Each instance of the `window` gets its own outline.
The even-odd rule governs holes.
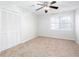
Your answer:
[[[59,19],[58,18],[54,16],[54,17],[51,18],[51,29],[58,29],[59,27]]]
[[[61,15],[63,14],[57,14],[59,15],[52,16],[51,21],[51,29],[54,30],[71,30],[72,28],[73,15],[74,14],[68,14],[70,13],[66,14],[68,13]]]

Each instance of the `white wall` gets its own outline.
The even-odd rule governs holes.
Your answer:
[[[1,11],[0,14],[0,51],[2,49],[1,40],[2,40],[1,37],[2,37],[1,32]]]
[[[76,37],[76,41],[79,45],[79,9],[77,9],[75,15],[75,33]]]
[[[37,20],[35,15],[29,12],[24,12],[16,7],[13,7],[13,10],[12,7],[13,6],[7,8],[3,8],[0,12],[1,12],[0,17],[1,18],[0,21],[1,22],[0,25],[0,51],[10,48],[20,43],[27,41],[36,37],[36,20]]]
[[[22,42],[24,40],[25,43],[25,40],[28,41],[26,40],[31,39],[35,37],[36,37],[37,31],[37,23],[36,25],[37,21],[36,16],[28,12],[24,13],[26,14],[21,14],[22,16],[21,24],[22,30],[21,28],[22,33],[21,31],[22,35],[22,40],[23,38]]]
[[[65,39],[74,40],[74,26],[71,28],[73,29],[71,31],[63,30],[53,30],[49,29],[51,28],[50,24],[51,26],[50,21],[51,17],[56,14],[49,14],[51,15],[46,14],[48,15],[44,15],[40,17],[39,15],[38,26],[38,36],[43,36],[56,38]],[[74,22],[74,21],[73,22],[73,24],[74,25]],[[74,20],[73,18],[71,19]],[[64,13],[64,12],[63,11],[63,13]]]

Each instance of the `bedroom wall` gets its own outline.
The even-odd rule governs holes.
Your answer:
[[[79,45],[79,10],[78,8],[75,12],[75,33],[76,37],[76,41]]]
[[[38,26],[38,36],[43,36],[55,38],[66,39],[71,40],[75,40],[75,39],[74,35],[75,37],[74,32],[74,19],[72,17],[73,23],[72,30],[71,31],[63,30],[57,30],[59,29],[52,30],[51,27],[51,17],[54,17],[52,16],[56,14],[49,14],[51,15],[48,14],[46,15],[44,15],[40,17],[39,15]],[[60,12],[63,14],[64,14],[64,12]],[[60,14],[59,12],[58,14]],[[69,12],[70,12],[70,11],[69,10]],[[72,12],[71,11],[71,13],[72,13]]]
[[[1,43],[1,39],[2,41],[1,36],[1,10],[0,12],[0,51],[2,50]]]
[[[36,37],[36,20],[37,20],[35,15],[31,13],[26,11],[25,13],[24,11],[20,9],[15,6],[10,6],[12,7],[1,8],[0,13],[0,19],[1,17],[0,22],[1,22],[0,25],[0,51],[5,50],[9,48],[14,47],[14,46],[23,42],[27,41]]]
[[[22,33],[21,31],[22,35],[22,38],[24,42],[30,40],[28,39],[32,39],[36,37],[37,35],[36,36],[37,32],[37,20],[36,15],[32,14],[28,12],[24,12],[26,13],[21,14],[22,18],[21,23],[22,31],[21,29]]]

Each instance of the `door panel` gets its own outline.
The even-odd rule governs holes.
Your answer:
[[[1,43],[2,41],[1,45],[2,43],[2,47],[1,47],[3,50],[14,46],[17,44],[19,43],[17,42],[19,42],[21,38],[20,33],[21,32],[20,29],[21,31],[20,27],[21,29],[20,22],[20,16],[17,14],[10,11],[2,11],[2,34],[3,32],[2,37]]]

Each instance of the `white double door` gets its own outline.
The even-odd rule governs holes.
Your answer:
[[[4,50],[14,46],[19,43],[19,42],[21,38],[21,18],[19,14],[11,11],[3,10],[5,11],[1,11],[1,31],[0,44],[0,50]]]

